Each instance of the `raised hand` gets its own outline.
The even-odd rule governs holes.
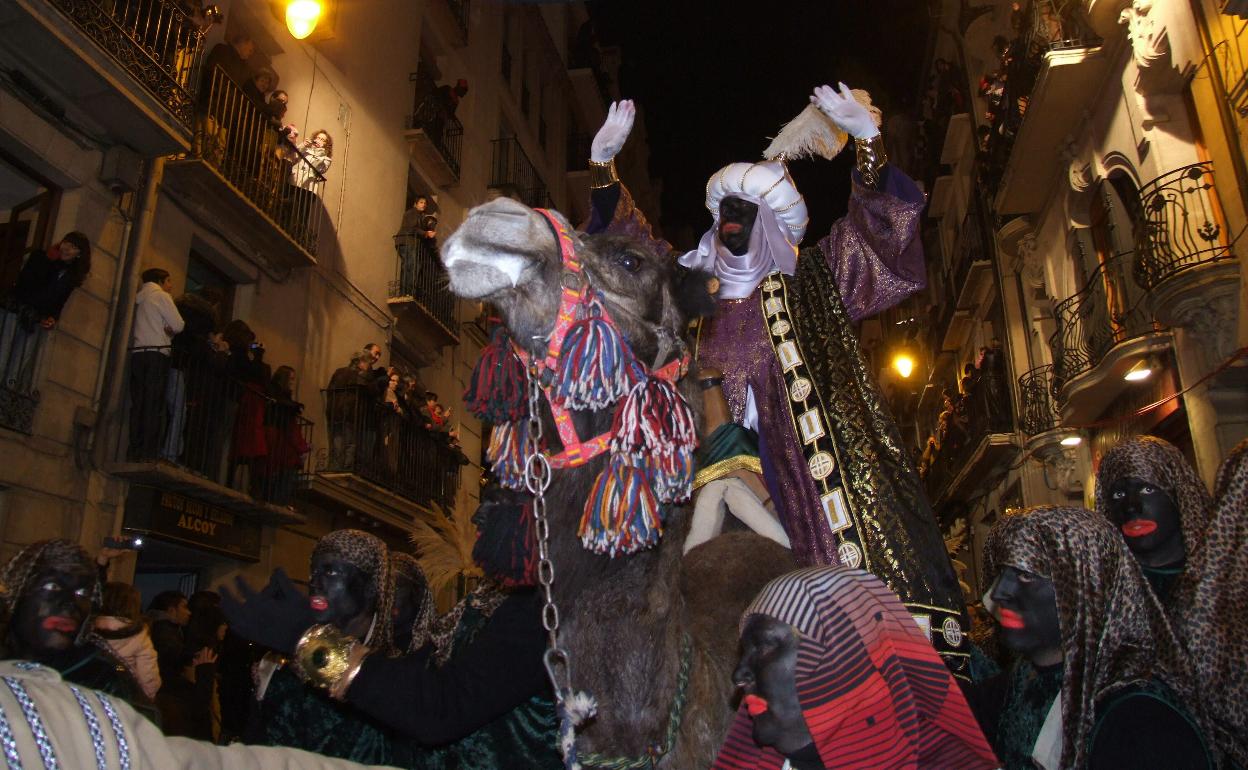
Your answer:
[[[292,653],[299,638],[314,622],[312,612],[304,595],[282,569],[278,568],[273,573],[268,584],[259,592],[254,591],[241,576],[237,577],[234,591],[224,585],[220,587],[222,602],[221,607],[233,631],[248,640],[287,654]]]
[[[857,101],[848,86],[839,82],[839,91],[827,85],[816,87],[810,100],[841,129],[857,139],[868,139],[880,133],[869,110]]]
[[[635,118],[635,106],[631,100],[623,100],[611,104],[605,121],[593,139],[590,158],[593,162],[604,163],[613,159],[621,150],[631,132]]]

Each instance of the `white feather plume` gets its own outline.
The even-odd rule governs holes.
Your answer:
[[[768,160],[789,160],[810,156],[817,156],[832,160],[848,142],[848,134],[841,129],[812,102],[791,121],[785,125],[764,151],[763,157]],[[853,89],[852,93],[857,101],[869,111],[875,124],[879,126],[882,120],[881,111],[872,104],[869,93],[861,89]]]

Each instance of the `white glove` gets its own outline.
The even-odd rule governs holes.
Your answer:
[[[867,139],[879,135],[879,130],[874,121],[870,112],[856,100],[848,86],[839,82],[839,92],[828,85],[816,87],[810,100],[841,129],[857,139]]]
[[[635,106],[630,99],[610,104],[608,116],[592,141],[590,159],[597,163],[604,163],[613,159],[621,150],[631,132],[635,118]]]

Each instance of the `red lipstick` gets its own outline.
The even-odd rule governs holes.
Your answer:
[[[1024,620],[1020,614],[1012,610],[1005,608],[998,608],[998,619],[1000,624],[1003,628],[1014,629],[1021,629],[1025,627]]]
[[[78,623],[67,617],[63,616],[49,616],[43,620],[41,625],[43,629],[67,633],[75,633],[78,629]]]
[[[734,234],[740,232],[743,228],[742,224],[731,222],[727,222],[722,224],[722,232],[725,234]]]
[[[326,598],[322,596],[311,596],[309,599],[309,605],[311,609],[317,612],[322,612],[329,608],[329,604]]]
[[[748,694],[743,698],[743,702],[750,716],[755,717],[767,711],[769,707],[767,700],[759,696],[752,694]]]
[[[1121,529],[1125,536],[1133,538],[1142,537],[1149,535],[1155,532],[1157,528],[1157,524],[1155,521],[1139,519],[1133,519],[1126,522],[1122,525]]]

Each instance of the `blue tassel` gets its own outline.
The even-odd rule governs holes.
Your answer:
[[[584,547],[596,553],[609,555],[628,554],[657,545],[662,535],[662,510],[655,498],[646,469],[620,456],[612,456],[606,467],[601,471],[592,488],[584,509],[578,532]]]
[[[598,409],[604,408],[625,395],[633,385],[644,377],[644,373],[628,346],[614,326],[604,318],[601,307],[595,300],[583,308],[583,317],[570,326],[561,348],[556,367],[555,388],[551,399],[570,410]]]

